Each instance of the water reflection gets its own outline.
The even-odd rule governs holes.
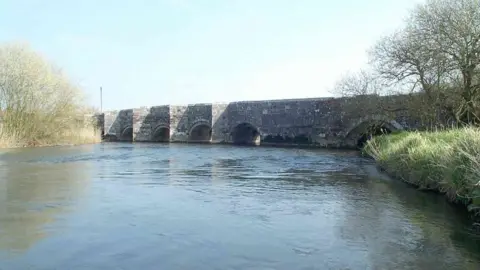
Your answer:
[[[363,177],[370,181],[363,181],[363,185],[356,185],[353,189],[343,190],[345,213],[356,213],[342,216],[338,235],[350,245],[370,246],[376,251],[367,253],[371,263],[368,267],[381,266],[387,269],[432,269],[432,265],[437,265],[440,257],[442,269],[478,269],[480,239],[478,235],[473,235],[468,227],[472,225],[471,221],[467,219],[465,213],[447,202],[444,197],[429,193],[423,193],[401,182],[378,176],[374,177],[367,172]],[[462,244],[455,239],[455,235],[462,235],[461,240]],[[368,200],[358,199],[364,196],[369,196]],[[373,165],[368,165],[367,170],[372,170]],[[367,224],[364,219],[370,220]],[[468,241],[466,235],[470,235]],[[338,178],[342,174],[337,174]]]
[[[55,232],[48,229],[48,224],[75,207],[78,200],[87,186],[89,178],[89,163],[80,161],[74,162],[59,162],[58,158],[63,157],[68,158],[73,153],[78,156],[91,151],[87,146],[74,149],[60,148],[57,152],[45,149],[17,150],[5,153],[0,156],[0,249],[14,251],[25,251],[41,239]]]
[[[0,260],[0,265],[6,265],[13,269],[25,269],[32,265],[45,269],[114,269],[119,267],[132,269],[205,269],[479,269],[479,238],[469,235],[468,222],[459,211],[446,203],[443,197],[419,192],[396,181],[388,180],[373,172],[372,162],[361,158],[354,152],[198,145],[108,143],[72,152],[70,148],[49,152],[24,150],[0,157],[0,225],[1,247],[6,250],[21,249],[30,251],[14,259]]]

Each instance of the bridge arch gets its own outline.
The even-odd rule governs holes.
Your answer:
[[[124,128],[120,134],[119,141],[133,141],[133,128],[131,126],[127,126],[129,127]]]
[[[388,134],[397,131],[404,130],[403,126],[396,121],[385,116],[375,115],[364,117],[359,119],[352,124],[347,131],[345,138],[347,143],[355,146],[359,148],[363,147],[364,145],[371,137],[376,136],[383,134]]]
[[[235,126],[231,132],[232,139],[232,143],[234,144],[241,145],[259,145],[261,139],[260,132],[257,127],[249,123],[245,122],[244,122]]]
[[[188,134],[188,138],[189,142],[205,143],[211,141],[212,133],[212,128],[208,121],[199,121],[191,127]]]
[[[168,126],[164,124],[159,124],[161,125],[157,125],[153,131],[152,134],[151,140],[154,142],[168,142],[170,139],[170,130]]]
[[[308,144],[310,143],[310,139],[309,135],[302,133],[296,134],[292,133],[290,134],[269,134],[265,136],[262,136],[262,140],[261,141],[262,143],[273,144],[292,144],[296,145],[303,144]]]

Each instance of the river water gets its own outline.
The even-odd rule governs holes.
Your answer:
[[[0,153],[0,269],[219,269],[429,269],[480,269],[480,238],[473,233],[471,222],[464,213],[446,203],[442,196],[420,192],[400,182],[381,176],[374,168],[372,161],[359,157],[357,152],[317,150],[199,145],[107,143],[87,146],[23,149]]]

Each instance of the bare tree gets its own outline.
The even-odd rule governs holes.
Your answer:
[[[396,94],[384,79],[372,70],[365,70],[347,73],[336,82],[333,88],[330,92],[337,96],[345,98],[345,102],[342,103],[342,110],[347,113],[360,114],[364,115],[381,113],[383,115],[391,115],[393,118],[397,112],[402,111],[406,109],[403,103],[399,101],[395,95]]]
[[[389,36],[385,37],[376,44],[370,53],[373,66],[382,77],[397,85],[404,92],[408,93],[419,92],[423,94],[422,99],[433,110],[445,112],[453,116],[457,121],[470,124],[480,124],[480,115],[478,115],[480,94],[479,89],[480,41],[480,0],[428,0],[425,4],[419,5],[413,10],[404,28]]]
[[[457,84],[461,93],[462,103],[457,112],[457,117],[462,121],[468,123],[480,123],[480,115],[477,114],[479,97],[478,70],[480,63],[480,0],[458,0],[454,1],[442,0],[430,0],[424,5],[417,8],[412,17],[413,26],[416,27],[412,30],[418,35],[422,35],[431,42],[431,50],[446,58],[451,69],[449,74],[453,82]]]
[[[362,70],[356,72],[350,72],[344,75],[341,79],[337,81],[331,93],[344,97],[349,97],[371,95],[379,95],[383,89],[381,85],[377,76],[370,71]]]
[[[397,92],[401,93],[426,92],[427,96],[435,86],[440,84],[445,73],[443,62],[434,54],[430,52],[427,45],[425,45],[424,41],[414,36],[406,29],[403,31],[398,31],[381,39],[370,52],[371,62],[379,75],[397,86]]]

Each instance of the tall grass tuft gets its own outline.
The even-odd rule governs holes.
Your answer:
[[[92,143],[100,141],[100,134],[95,130],[93,122],[83,116],[90,113],[83,104],[83,96],[81,90],[70,83],[68,79],[62,71],[51,64],[47,60],[27,46],[22,44],[2,44],[0,48],[0,147],[13,147]]]
[[[427,132],[404,132],[391,135],[383,135],[374,138],[367,143],[363,151],[375,159],[381,167],[394,176],[424,189],[432,189],[445,193],[449,200],[465,204],[476,213],[480,213],[480,128],[469,127],[460,129],[442,130]]]

